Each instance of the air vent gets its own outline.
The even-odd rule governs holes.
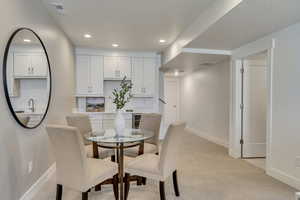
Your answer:
[[[50,3],[51,7],[52,5],[58,13],[63,14],[65,13],[64,7],[62,3],[58,2],[54,2]]]
[[[202,62],[204,63],[200,63],[199,66],[212,66],[218,63],[216,62]]]

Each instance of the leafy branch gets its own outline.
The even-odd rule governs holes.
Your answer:
[[[131,90],[133,85],[130,81],[126,81],[126,75],[121,82],[120,87],[120,89],[114,89],[112,94],[114,95],[113,103],[117,106],[116,107],[118,110],[124,108],[125,104],[129,102],[132,97]]]

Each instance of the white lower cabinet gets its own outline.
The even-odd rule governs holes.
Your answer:
[[[116,114],[112,113],[98,113],[96,114],[89,114],[91,124],[93,132],[99,132],[104,129],[113,129],[114,127],[114,122]],[[126,128],[132,128],[132,114],[130,113],[124,113]]]
[[[94,132],[98,132],[102,130],[103,126],[102,125],[102,115],[90,115],[90,120],[92,129]]]
[[[39,122],[40,124],[41,118],[42,120],[43,115],[30,115],[29,113],[29,121],[27,125],[29,127],[33,127],[37,125]]]

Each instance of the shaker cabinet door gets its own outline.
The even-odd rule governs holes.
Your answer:
[[[143,68],[143,58],[133,58],[132,61],[132,80],[133,86],[132,91],[133,95],[137,96],[141,96],[143,89],[143,77],[144,73]]]
[[[131,79],[131,58],[129,57],[119,57],[118,68],[118,69],[120,72],[120,76],[119,78],[123,79],[126,75],[126,79],[128,80]]]
[[[151,98],[154,94],[155,88],[155,82],[156,84],[155,77],[156,63],[156,59],[154,58],[144,58],[144,68],[143,66],[144,74],[143,78],[144,82],[144,87],[143,91],[145,96],[150,96]]]
[[[48,72],[47,60],[45,55],[39,54],[34,54],[36,55],[31,55],[31,60],[32,74],[31,74],[32,76],[41,77],[46,77]]]
[[[90,94],[95,95],[103,95],[103,57],[101,56],[91,56],[90,59],[90,75],[89,73]]]
[[[76,60],[76,91],[77,95],[87,95],[89,92],[90,90],[89,81],[90,61],[90,60],[89,56],[81,55],[77,55]]]
[[[118,70],[118,57],[108,56],[104,56],[104,79],[115,79],[116,77],[120,77],[120,72]]]
[[[23,77],[30,76],[32,72],[31,67],[31,63],[30,56],[26,54],[22,54],[16,53],[14,55],[14,76],[17,77]]]

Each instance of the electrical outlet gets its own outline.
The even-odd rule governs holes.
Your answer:
[[[32,171],[33,166],[33,162],[31,161],[29,162],[28,163],[28,173],[29,175]]]

